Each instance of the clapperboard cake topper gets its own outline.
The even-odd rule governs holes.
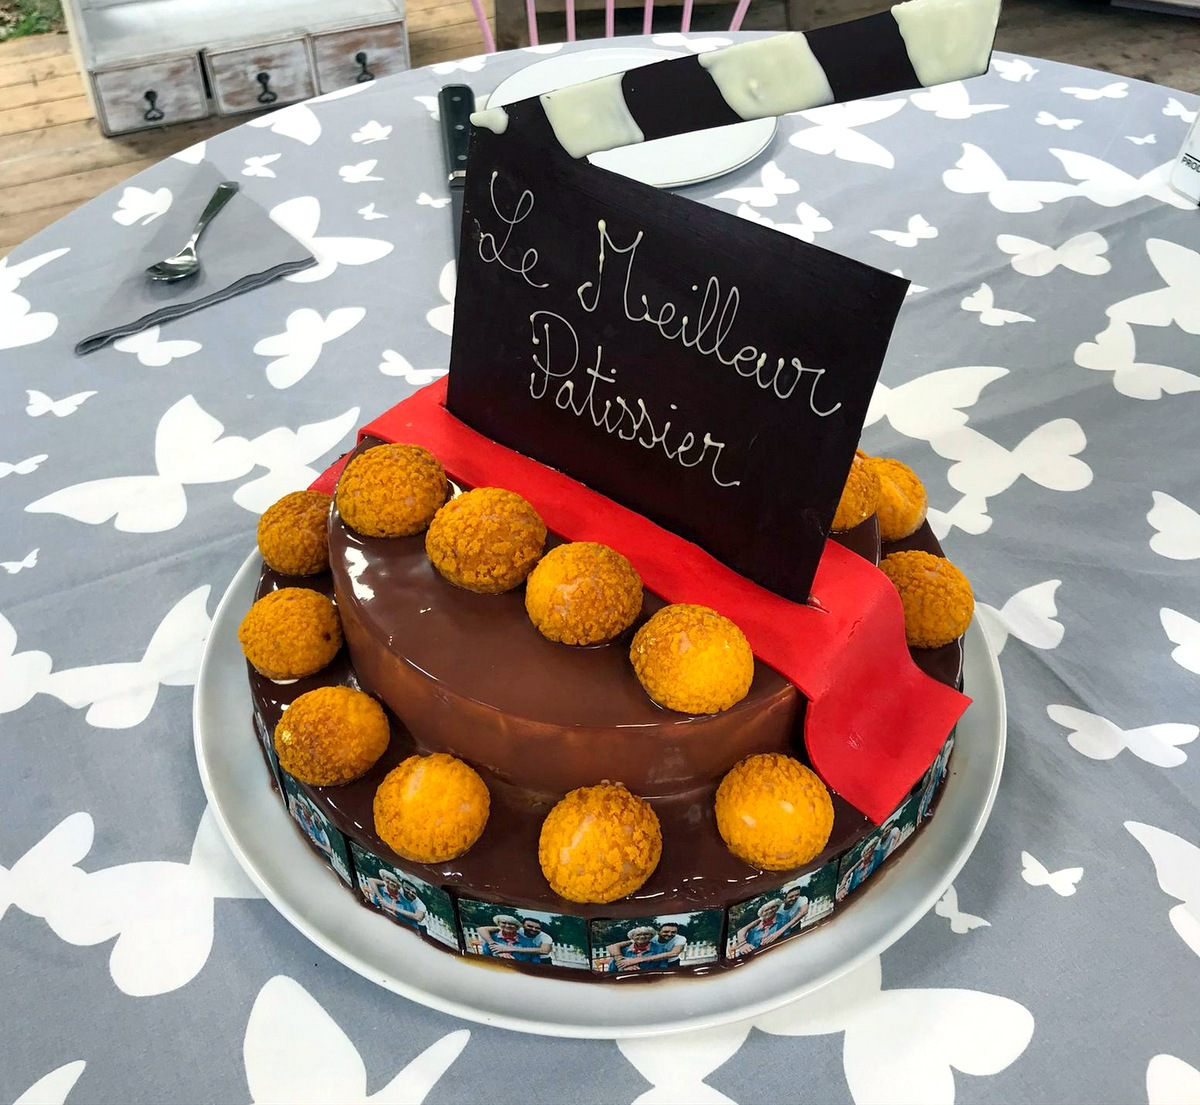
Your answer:
[[[977,75],[988,68],[999,0],[909,0],[885,13],[804,34],[783,34],[606,77],[475,115],[467,177],[447,408],[463,422],[495,441],[556,469],[699,546],[748,579],[794,602],[806,602],[908,281],[734,216],[594,167],[585,155],[642,141]]]

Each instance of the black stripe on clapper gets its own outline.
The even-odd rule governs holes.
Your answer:
[[[896,20],[889,10],[869,17],[806,32],[806,39],[825,72],[836,102],[841,102],[895,92],[921,86],[911,62]]]
[[[738,123],[742,120],[725,101],[708,71],[702,67],[697,56],[641,66],[622,74],[621,86],[627,107],[647,141],[666,136]]]

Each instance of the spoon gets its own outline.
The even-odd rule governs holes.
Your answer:
[[[218,186],[200,216],[191,237],[180,252],[148,267],[146,271],[154,281],[174,282],[200,273],[201,265],[196,249],[197,242],[209,223],[239,190],[238,182],[226,181]]]

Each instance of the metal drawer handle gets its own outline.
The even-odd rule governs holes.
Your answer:
[[[375,79],[374,74],[369,71],[367,67],[368,58],[366,52],[361,51],[356,54],[354,60],[361,66],[361,71],[356,78],[356,83],[366,83]]]
[[[158,95],[155,90],[147,90],[143,96],[149,106],[144,113],[143,117],[145,121],[154,122],[161,121],[164,117],[164,113],[157,105],[157,99]]]
[[[262,86],[262,91],[257,98],[258,102],[262,104],[270,104],[275,102],[278,98],[277,94],[269,88],[270,76],[269,72],[260,72],[257,76],[257,80]]]

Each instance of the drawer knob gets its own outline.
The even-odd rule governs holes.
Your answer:
[[[367,67],[368,58],[365,51],[361,51],[356,54],[354,60],[361,66],[361,71],[356,78],[356,83],[366,83],[375,79],[374,74],[369,71]]]
[[[148,90],[143,94],[148,106],[143,115],[144,120],[151,122],[157,122],[163,120],[165,114],[157,105],[158,93],[154,90]]]
[[[274,103],[278,98],[277,93],[269,88],[270,76],[269,72],[260,72],[257,76],[257,80],[262,86],[262,90],[257,98],[258,102],[264,105]]]

